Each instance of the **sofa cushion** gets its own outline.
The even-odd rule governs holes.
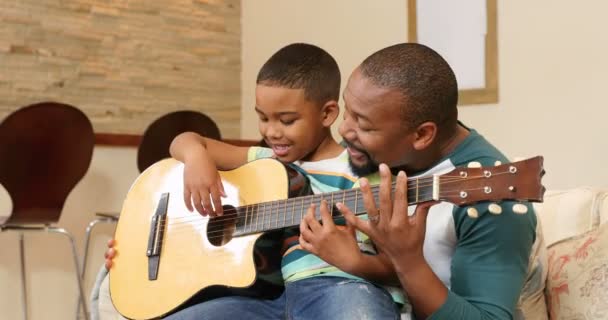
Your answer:
[[[599,225],[600,221],[600,209],[602,202],[606,203],[606,190],[599,189],[588,187],[581,187],[564,191],[550,191],[546,192],[543,203],[535,204],[535,208],[542,223],[546,245],[549,246],[559,241],[591,230]],[[608,213],[603,211],[604,219],[608,219]]]
[[[603,225],[588,232],[556,243],[548,247],[549,267],[546,289],[551,319],[608,319],[608,223]]]

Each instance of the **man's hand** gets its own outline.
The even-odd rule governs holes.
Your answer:
[[[412,217],[408,217],[407,182],[407,178],[404,172],[399,172],[396,182],[396,189],[393,195],[390,169],[384,164],[380,164],[380,171],[381,180],[379,188],[379,205],[377,205],[367,179],[363,178],[360,180],[361,190],[365,207],[368,213],[368,220],[364,220],[355,216],[350,209],[341,203],[336,205],[351,225],[368,235],[381,252],[386,254],[393,263],[397,270],[400,266],[400,262],[406,261],[412,265],[417,262],[424,262],[423,245],[426,227],[426,220],[429,209],[435,202],[417,205],[415,213]]]
[[[184,199],[186,207],[191,211],[193,210],[193,205],[200,214],[204,216],[221,216],[223,212],[221,201],[221,197],[225,196],[223,185],[217,167],[203,146],[200,150],[192,150],[184,162]]]
[[[302,248],[316,255],[328,263],[350,274],[352,269],[361,257],[361,253],[356,240],[354,228],[349,225],[345,226],[336,226],[330,213],[326,201],[323,200],[319,209],[321,214],[322,224],[314,216],[316,205],[312,204],[309,208],[305,216],[300,225],[300,237],[299,241]]]

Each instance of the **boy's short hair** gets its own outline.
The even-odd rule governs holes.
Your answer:
[[[339,101],[341,76],[339,68],[334,58],[324,50],[314,45],[303,43],[293,43],[282,48],[272,55],[259,71],[256,82],[259,85],[275,86],[284,87],[292,89],[304,89],[306,99],[320,105],[332,100]]]

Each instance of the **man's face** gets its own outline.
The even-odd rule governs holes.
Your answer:
[[[256,98],[256,109],[259,119],[258,123],[260,132],[264,140],[272,149],[278,160],[285,162],[292,162],[303,159],[316,149],[323,137],[322,108],[305,98],[304,89],[293,89],[261,85],[257,85],[255,94]]]
[[[397,91],[377,86],[365,78],[357,68],[351,76],[344,92],[345,109],[343,121],[340,126],[339,132],[346,142],[351,164],[355,173],[364,175],[377,168],[378,163],[385,163],[391,167],[407,165],[412,156],[413,150],[412,143],[414,136],[413,132],[404,127],[401,110],[402,100],[401,94]]]

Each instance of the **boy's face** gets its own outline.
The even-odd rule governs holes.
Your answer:
[[[264,140],[272,148],[277,159],[283,162],[293,162],[297,160],[317,160],[310,157],[325,137],[327,131],[325,125],[326,121],[323,108],[305,98],[304,89],[293,89],[269,86],[258,84],[256,88],[256,109],[259,119],[259,130]]]

